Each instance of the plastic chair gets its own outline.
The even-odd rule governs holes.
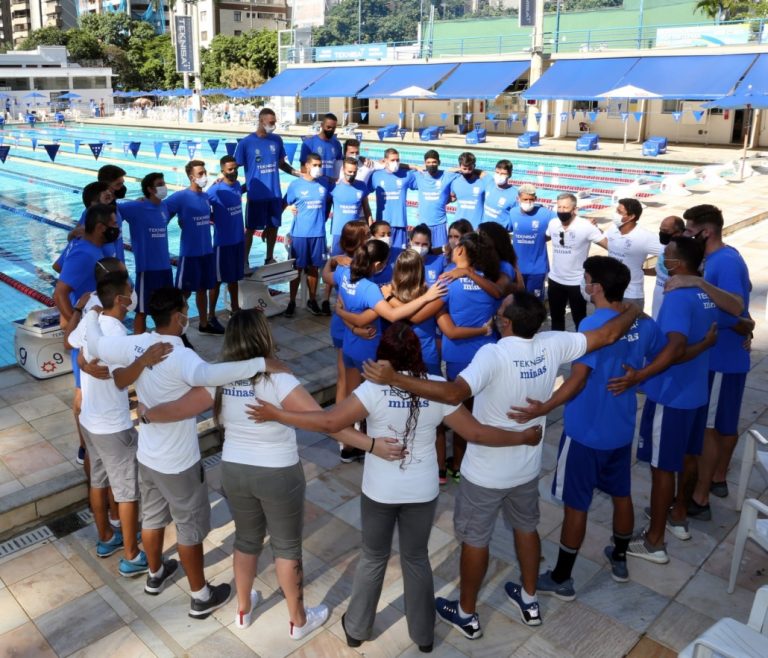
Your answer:
[[[682,658],[707,658],[715,656],[729,658],[764,658],[768,653],[768,624],[766,624],[766,613],[768,613],[768,586],[763,586],[756,592],[749,619],[746,625],[730,618],[721,619],[681,651],[678,656]]]
[[[749,480],[753,467],[757,467],[764,479],[768,484],[768,451],[758,450],[758,444],[763,447],[768,446],[768,440],[761,433],[756,430],[750,429],[746,436],[743,456],[736,499],[736,509],[741,510],[745,498]]]
[[[758,515],[768,516],[768,506],[755,499],[747,499],[742,510],[735,541],[728,588],[728,594],[733,593],[746,542],[749,538],[765,550],[768,551],[768,518],[758,518]]]

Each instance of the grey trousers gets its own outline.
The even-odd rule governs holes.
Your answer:
[[[434,642],[435,605],[433,576],[428,554],[428,542],[437,504],[437,499],[424,503],[398,504],[383,504],[372,500],[363,494],[361,498],[362,533],[362,555],[355,574],[350,602],[345,617],[345,627],[350,636],[360,640],[370,639],[388,560],[390,556],[394,529],[397,522],[404,586],[404,597],[409,636],[416,645],[428,645]]]

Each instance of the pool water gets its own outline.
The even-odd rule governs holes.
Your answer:
[[[69,229],[76,224],[82,212],[81,189],[95,178],[97,169],[105,164],[117,164],[127,171],[128,199],[141,197],[140,181],[148,172],[163,172],[171,192],[188,185],[184,167],[193,148],[195,158],[207,161],[210,178],[218,169],[218,159],[227,152],[225,142],[235,142],[238,136],[225,133],[212,134],[177,130],[156,130],[82,125],[74,127],[13,128],[0,132],[0,141],[11,148],[6,162],[0,165],[0,271],[45,295],[52,296],[57,276],[51,266],[66,244]],[[589,206],[595,208],[607,207],[614,188],[634,182],[639,176],[657,180],[667,173],[682,173],[684,169],[654,162],[645,169],[644,164],[598,161],[575,157],[548,157],[531,153],[476,151],[477,167],[492,171],[498,159],[507,158],[513,162],[515,183],[530,182],[537,186],[540,200],[551,203],[560,191],[592,191]],[[41,303],[0,282],[0,367],[15,363],[12,322],[41,307]],[[361,154],[376,159],[390,146],[398,148],[403,163],[423,164],[423,153],[434,144],[416,147],[392,143],[364,143]],[[454,167],[461,148],[440,148],[444,168]],[[179,228],[173,220],[169,226],[169,243],[172,255],[178,254]],[[251,253],[251,264],[263,262],[264,244],[256,238]],[[409,223],[418,224],[416,196],[413,191],[409,206]],[[43,145],[55,143],[61,147],[52,163]],[[103,150],[97,161],[93,156],[88,143],[104,142]],[[128,150],[128,142],[141,142],[136,159]],[[175,157],[166,143],[178,139],[181,143]],[[290,226],[291,218],[289,212],[279,233],[285,236]],[[275,255],[279,260],[286,257],[285,248],[279,242]],[[221,139],[215,154],[208,142],[209,138]],[[293,178],[281,173],[281,183],[284,190]],[[164,142],[159,156],[155,155],[154,142]],[[133,276],[133,258],[129,253],[126,265]],[[75,140],[81,141],[76,154]]]

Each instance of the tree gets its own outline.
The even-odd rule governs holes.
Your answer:
[[[232,88],[246,87],[253,88],[263,84],[264,78],[259,71],[237,64],[235,64],[222,72],[220,82],[222,86]]]
[[[750,4],[745,0],[699,0],[696,5],[695,10],[700,12],[713,19],[717,22],[721,22],[746,16],[750,10]]]
[[[103,49],[101,43],[91,34],[84,30],[75,28],[67,31],[67,42],[66,44],[69,58],[74,61],[80,63],[84,61],[102,59],[103,55]]]
[[[19,50],[33,50],[40,46],[57,46],[66,45],[67,39],[66,33],[57,27],[49,26],[31,32],[28,37],[23,40],[19,45]]]
[[[100,14],[85,14],[80,17],[80,27],[89,32],[103,45],[114,45],[126,50],[132,32],[140,22],[134,20],[124,13],[105,12]]]

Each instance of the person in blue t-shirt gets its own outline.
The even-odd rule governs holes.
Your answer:
[[[423,223],[414,227],[411,235],[410,248],[417,252],[421,257],[423,262],[425,279],[426,284],[430,286],[436,282],[445,269],[446,263],[444,255],[441,253],[436,254],[432,253],[432,239],[431,230],[428,225]]]
[[[536,587],[539,593],[553,595],[563,600],[576,598],[572,570],[587,530],[587,516],[596,488],[613,497],[613,544],[602,551],[612,568],[612,578],[618,582],[626,582],[628,578],[626,555],[634,527],[634,513],[631,495],[631,461],[637,403],[633,388],[615,396],[608,388],[609,381],[622,374],[624,367],[638,368],[664,347],[665,339],[653,320],[640,316],[620,340],[587,354],[573,362],[570,376],[546,402],[532,400],[527,407],[514,407],[512,417],[519,422],[544,416],[561,404],[565,404],[563,433],[560,442],[555,477],[552,484],[552,495],[564,502],[564,517],[556,566],[540,575]],[[584,332],[598,329],[624,311],[623,297],[631,278],[628,268],[614,257],[594,256],[585,261],[583,290],[595,306],[595,312],[580,322],[578,330]]]
[[[498,256],[500,273],[499,279],[495,282],[504,297],[518,290],[524,289],[524,284],[518,268],[518,260],[508,232],[500,223],[492,222],[482,222],[477,229],[478,233],[486,237],[493,246]]]
[[[144,177],[141,183],[143,199],[120,204],[123,217],[130,227],[131,244],[134,257],[136,276],[137,307],[134,323],[134,333],[139,334],[146,330],[146,317],[150,298],[156,289],[173,286],[173,277],[170,259],[167,229],[170,218],[170,214],[163,200],[167,197],[167,187],[162,172],[153,172]]]
[[[302,144],[300,154],[300,162],[303,167],[306,163],[308,156],[312,154],[318,155],[321,160],[322,175],[331,181],[337,179],[341,161],[343,157],[341,144],[335,135],[338,119],[334,114],[328,113],[321,118],[320,132],[306,139]]]
[[[372,223],[370,227],[371,235],[372,239],[376,239],[386,243],[390,248],[389,255],[385,266],[374,274],[370,279],[379,286],[390,283],[392,278],[394,264],[398,257],[402,253],[403,249],[392,246],[392,228],[386,221],[380,220]]]
[[[210,311],[212,316],[211,321],[215,318],[214,312],[219,295],[219,290],[222,283],[226,284],[229,292],[231,309],[233,313],[239,310],[238,291],[238,283],[244,277],[244,231],[241,186],[238,180],[238,166],[234,157],[225,154],[220,160],[220,167],[223,180],[215,183],[206,191],[211,206],[214,229],[213,240],[216,274],[218,283],[211,298]]]
[[[646,400],[641,419],[637,455],[639,460],[650,462],[652,479],[649,529],[634,537],[629,545],[628,554],[663,565],[669,561],[664,540],[666,527],[679,539],[686,540],[691,538],[686,517],[686,481],[695,471],[695,457],[701,453],[706,416],[707,382],[711,353],[707,353],[716,336],[716,307],[707,294],[695,288],[680,289],[665,294],[658,320],[659,329],[667,338],[666,346],[642,369],[625,366],[626,374],[609,383],[609,389],[619,394],[628,386],[643,383]],[[690,238],[678,237],[671,240],[664,253],[665,265],[671,274],[695,275],[703,259],[703,248]],[[675,474],[680,474],[675,490]]]
[[[536,188],[527,182],[518,188],[518,203],[510,209],[508,229],[512,234],[512,240],[518,259],[518,264],[527,291],[543,300],[545,296],[545,283],[549,267],[546,244],[549,239],[546,233],[549,222],[557,216],[555,212],[537,203]]]
[[[279,173],[283,171],[294,176],[299,176],[299,172],[288,163],[282,138],[274,133],[276,126],[276,116],[273,110],[264,107],[259,113],[257,130],[238,142],[234,154],[237,165],[243,167],[246,177],[247,204],[246,209],[246,230],[244,246],[244,267],[249,268],[248,260],[251,250],[254,232],[258,230],[262,230],[262,238],[266,243],[266,253],[265,264],[274,263],[274,247],[281,222],[283,207]]]
[[[500,224],[509,230],[509,211],[518,204],[518,192],[516,187],[510,182],[513,168],[511,161],[503,159],[496,164],[494,173],[492,177],[484,177],[487,181],[485,190],[482,222],[492,221]]]
[[[414,172],[409,187],[418,191],[419,219],[431,229],[432,242],[434,247],[443,247],[447,241],[447,221],[446,206],[450,200],[451,185],[458,175],[454,172],[448,172],[440,169],[440,159],[437,151],[430,149],[424,155],[424,171]]]
[[[122,236],[122,220],[119,201],[125,198],[127,193],[127,189],[125,185],[125,179],[126,171],[120,167],[115,165],[104,165],[97,171],[97,180],[108,185],[114,196],[115,203],[117,203],[116,216],[117,225],[121,232],[121,234],[116,241],[112,244],[105,245],[105,257],[113,256],[124,262],[125,258],[124,248]]]
[[[399,152],[393,148],[388,148],[384,153],[384,169],[374,171],[370,179],[370,189],[376,196],[376,221],[385,221],[389,224],[393,232],[393,238],[392,245],[402,249],[407,245],[407,190],[413,186],[414,173],[401,167]]]
[[[214,255],[211,237],[211,209],[208,197],[204,190],[208,180],[205,162],[198,160],[192,160],[184,167],[190,184],[188,188],[176,192],[167,198],[166,205],[171,217],[178,216],[178,222],[181,229],[180,253],[176,276],[176,287],[183,291],[187,299],[195,292],[199,323],[198,332],[206,334],[223,335],[224,329],[217,319],[209,320],[209,299],[217,286]],[[211,316],[215,315],[215,308],[211,308]]]
[[[682,215],[686,222],[686,234],[703,243],[705,255],[703,277],[670,276],[666,289],[688,286],[694,286],[706,292],[718,308],[718,341],[710,354],[709,375],[709,396],[706,429],[702,454],[698,461],[698,478],[688,508],[688,517],[710,520],[709,493],[725,498],[728,494],[726,475],[738,438],[739,419],[746,379],[750,366],[749,353],[754,322],[749,315],[749,301],[752,287],[747,266],[739,252],[722,241],[723,216],[719,208],[708,204],[691,207]]]
[[[318,268],[323,266],[326,248],[325,225],[329,210],[329,193],[322,176],[321,157],[312,153],[307,156],[302,176],[290,184],[284,198],[285,206],[295,208],[295,216],[291,233],[290,257],[295,259],[295,269],[299,271],[299,276],[290,282],[290,299],[284,313],[285,317],[293,317],[296,309],[296,300],[302,272],[306,272],[306,283],[309,295],[307,308],[314,315],[321,315],[322,311],[317,302]]]
[[[450,187],[451,194],[456,204],[456,216],[469,220],[475,230],[482,221],[484,209],[484,203],[486,182],[482,180],[484,174],[476,170],[476,159],[473,153],[465,152],[458,157],[458,175],[453,180]]]

